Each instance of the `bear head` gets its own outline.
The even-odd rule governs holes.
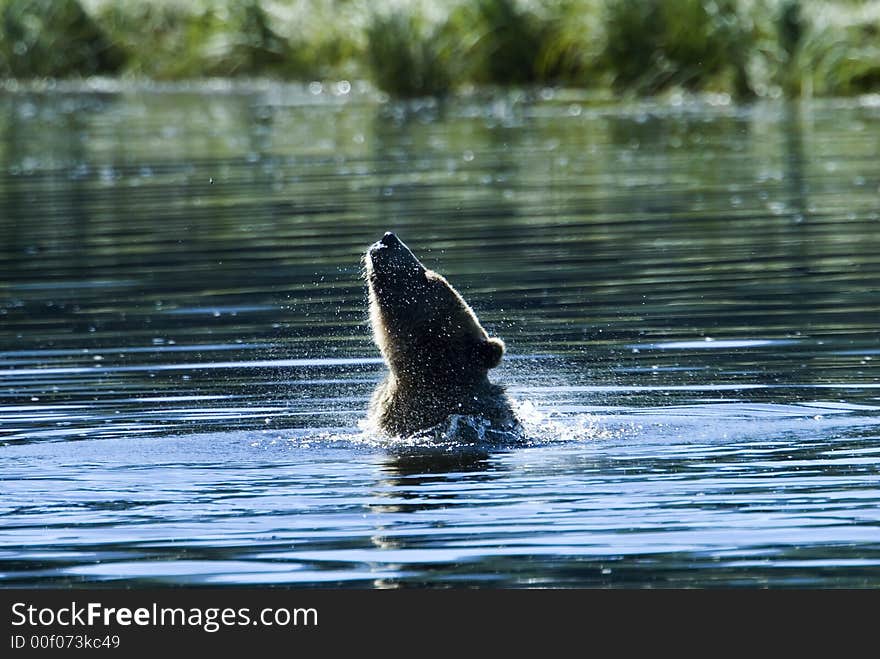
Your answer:
[[[424,267],[403,242],[390,232],[369,248],[364,258],[369,294],[370,317],[375,341],[399,385],[414,388],[434,388],[439,384],[467,387],[486,380],[488,370],[498,365],[504,353],[504,344],[499,338],[490,338],[469,306],[443,276]]]

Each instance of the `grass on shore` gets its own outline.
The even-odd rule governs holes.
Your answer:
[[[880,3],[857,0],[471,0],[384,0],[143,0],[0,0],[0,77],[32,78],[113,75],[171,80],[215,76],[245,76],[297,80],[364,78],[391,94],[402,96],[443,95],[463,85],[552,85],[611,90],[621,94],[652,95],[675,89],[726,93],[740,99],[754,96],[849,95],[880,90]]]

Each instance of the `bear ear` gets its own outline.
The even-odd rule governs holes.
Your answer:
[[[500,362],[505,350],[504,342],[500,339],[496,338],[490,338],[481,342],[480,350],[484,366],[489,369],[496,367]]]

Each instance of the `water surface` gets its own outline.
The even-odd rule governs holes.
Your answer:
[[[875,99],[737,107],[717,99],[611,106],[563,92],[534,92],[398,105],[329,85],[319,95],[298,87],[21,91],[0,94],[0,585],[280,584],[302,586],[880,586],[880,232],[880,105]],[[359,255],[386,230],[393,230],[465,294],[489,331],[505,338],[509,355],[493,374],[519,403],[529,440],[520,446],[387,441],[360,431],[367,400],[384,369],[369,336]]]

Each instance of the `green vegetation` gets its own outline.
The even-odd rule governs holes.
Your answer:
[[[607,5],[605,55],[609,69],[614,72],[614,84],[619,90],[632,89],[639,93],[651,94],[673,86],[696,90],[715,87],[732,92],[739,96],[749,96],[752,92],[746,69],[749,51],[754,47],[752,23],[741,12],[737,3],[732,0],[705,1],[697,0],[678,0],[674,2],[643,2],[639,0],[620,0]]]
[[[445,94],[451,90],[454,83],[454,62],[453,43],[446,25],[430,21],[418,12],[388,12],[374,13],[367,27],[367,55],[375,83],[380,87],[400,95],[417,96]]]
[[[752,96],[847,95],[880,90],[880,3],[855,0],[471,0],[384,0],[0,0],[0,76],[21,78],[108,75],[177,79],[207,76],[256,76],[292,80],[364,78],[390,93],[403,96],[442,95],[465,85],[553,85],[612,90],[625,94],[656,94],[676,89],[725,93],[740,99]]]
[[[83,8],[77,0],[3,0],[0,4],[0,75],[22,77],[69,76],[87,73],[114,73],[120,70],[124,55],[113,45],[109,36]]]

